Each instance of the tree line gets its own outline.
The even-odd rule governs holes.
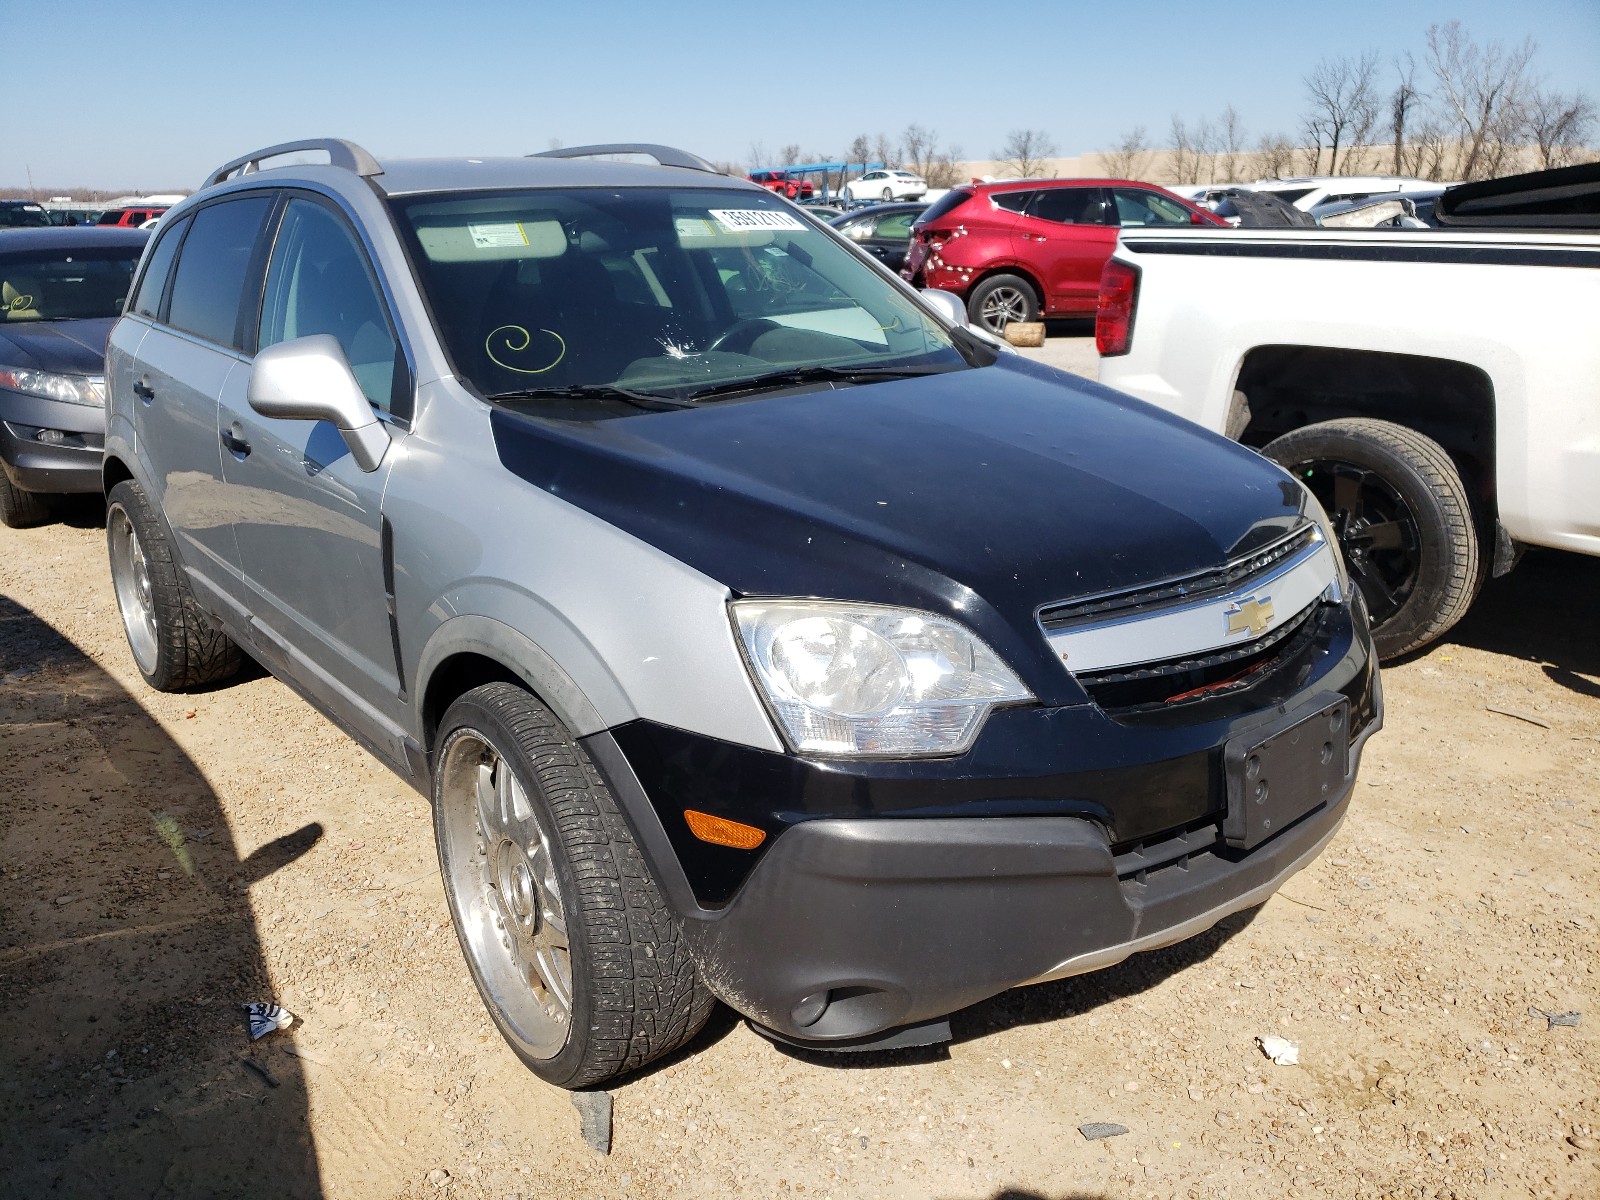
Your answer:
[[[1238,111],[1229,103],[1216,117],[1173,114],[1164,139],[1152,138],[1142,125],[1127,132],[1098,156],[1106,175],[1180,183],[1231,182],[1293,174],[1332,175],[1387,173],[1446,181],[1491,178],[1525,169],[1558,167],[1596,157],[1586,144],[1599,116],[1595,101],[1583,91],[1563,92],[1549,87],[1535,65],[1537,44],[1477,43],[1457,19],[1428,27],[1421,60],[1409,52],[1386,59],[1377,51],[1322,59],[1303,77],[1304,105],[1296,126],[1251,137]],[[885,134],[857,136],[843,155],[803,152],[798,144],[783,145],[773,158],[759,142],[749,148],[751,167],[811,161],[881,162],[917,172],[935,189],[963,182],[967,174],[960,147],[943,145],[937,131],[912,123],[895,139]],[[1057,146],[1045,130],[1017,129],[991,155],[1006,176],[1037,178],[1053,171]],[[717,165],[737,175],[744,172],[730,163]],[[828,180],[835,191],[847,175]]]

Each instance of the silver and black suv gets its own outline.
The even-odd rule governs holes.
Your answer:
[[[1321,510],[1299,483],[1251,452],[1118,394],[1029,362],[965,328],[952,296],[917,293],[779,198],[666,147],[591,147],[526,158],[380,162],[344,141],[276,146],[227,164],[164,220],[110,343],[106,482],[111,571],[134,659],[152,686],[175,690],[224,679],[247,651],[433,800],[441,869],[463,951],[490,1012],[514,1050],[546,1080],[581,1087],[637,1067],[693,1036],[718,997],[779,1041],[852,1050],[939,1041],[953,1011],[1014,986],[1084,972],[1191,935],[1265,898],[1327,843],[1345,812],[1362,746],[1382,718],[1370,635]],[[328,165],[271,165],[314,148]],[[648,151],[659,166],[614,161],[618,150]]]

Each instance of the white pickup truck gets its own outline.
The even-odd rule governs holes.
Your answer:
[[[1525,544],[1600,555],[1600,238],[1590,232],[1126,230],[1103,278],[1097,336],[1102,354],[1100,381],[1260,449],[1309,484],[1336,524],[1349,567],[1367,603],[1381,657],[1394,658],[1434,641],[1462,617],[1487,576],[1509,572]]]

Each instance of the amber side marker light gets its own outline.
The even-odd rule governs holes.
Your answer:
[[[767,833],[759,828],[694,810],[685,810],[685,819],[692,833],[700,840],[710,843],[745,850],[756,849],[765,839]]]

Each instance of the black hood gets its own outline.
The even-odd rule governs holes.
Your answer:
[[[823,597],[898,604],[954,615],[983,636],[1035,686],[1057,691],[1062,678],[1036,625],[1035,611],[1051,602],[1132,586],[1212,567],[1280,532],[1302,507],[1302,490],[1257,454],[1121,394],[1006,355],[995,366],[935,376],[721,402],[697,411],[677,411],[590,422],[553,421],[498,408],[492,418],[500,459],[520,477],[622,528],[743,594]]]
[[[0,364],[76,375],[99,375],[103,373],[106,347],[109,333],[117,317],[46,321],[17,322],[0,325]]]

